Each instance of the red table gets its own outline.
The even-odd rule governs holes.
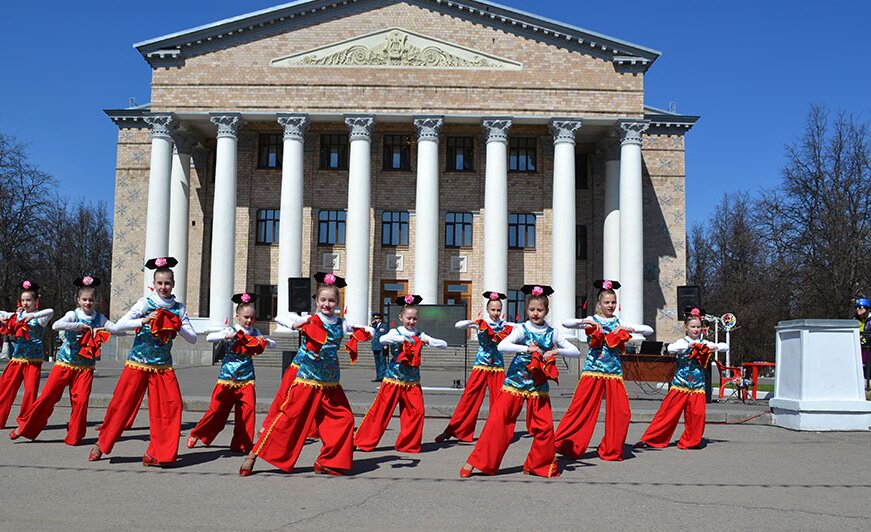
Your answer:
[[[752,384],[752,397],[754,401],[757,400],[757,395],[758,373],[760,367],[776,367],[774,362],[754,361],[741,364],[746,376],[746,370],[752,369],[752,374],[751,378]]]

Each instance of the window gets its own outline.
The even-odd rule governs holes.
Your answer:
[[[581,260],[587,260],[588,256],[588,247],[587,243],[588,239],[587,234],[587,225],[578,225],[576,228],[576,259]]]
[[[575,152],[575,180],[576,190],[586,190],[589,188],[588,173],[588,154]]]
[[[536,172],[536,165],[537,139],[530,137],[515,137],[509,139],[509,171],[514,172]]]
[[[277,285],[255,285],[254,293],[258,296],[255,302],[255,307],[256,317],[260,320],[272,320],[277,314],[277,292],[278,294]]]
[[[507,320],[519,323],[523,322],[525,319],[525,295],[519,290],[508,290],[507,294],[507,301],[506,316]]]
[[[321,210],[318,215],[318,245],[345,245],[345,235],[346,213],[344,210]]]
[[[411,168],[410,153],[411,138],[406,135],[383,135],[384,152],[383,157],[383,170],[402,170],[409,171]]]
[[[508,243],[509,249],[535,249],[535,238],[536,218],[534,214],[510,213],[508,220]]]
[[[472,247],[472,213],[448,212],[445,216],[445,246],[449,248]]]
[[[282,164],[283,142],[283,137],[279,134],[260,134],[258,138],[259,151],[258,160],[258,168],[280,168]]]
[[[349,145],[348,135],[340,134],[325,134],[320,136],[320,169],[337,169],[341,170],[348,169]]]
[[[447,157],[446,168],[448,172],[468,172],[474,170],[474,137],[447,137],[446,141],[446,151]]]
[[[257,212],[257,219],[256,244],[273,244],[278,242],[279,236],[279,228],[280,210],[276,209],[259,209]]]
[[[396,247],[397,246],[408,246],[409,216],[409,212],[393,211],[385,211],[382,215],[382,246]]]

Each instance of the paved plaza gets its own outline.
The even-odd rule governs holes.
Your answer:
[[[786,530],[870,529],[871,433],[796,433],[765,424],[767,409],[763,403],[710,405],[705,450],[683,451],[673,446],[663,450],[633,450],[622,463],[602,463],[591,449],[580,461],[561,461],[562,477],[545,480],[522,475],[522,463],[531,441],[519,422],[516,443],[510,447],[498,476],[460,479],[457,473],[472,449],[472,444],[435,444],[431,441],[447,422],[437,412],[459,397],[457,392],[429,390],[424,452],[418,455],[396,453],[391,447],[399,426],[395,417],[378,450],[355,455],[354,475],[343,479],[313,475],[312,467],[320,443],[307,444],[293,474],[282,473],[261,461],[250,478],[237,477],[242,456],[228,451],[230,429],[225,430],[212,447],[181,448],[178,465],[167,469],[144,468],[140,463],[149,435],[144,411],[108,457],[96,463],[87,462],[87,453],[97,434],[93,428],[106,411],[100,406],[90,409],[91,424],[84,446],[72,448],[62,444],[69,409],[61,405],[37,442],[0,438],[0,475],[2,479],[1,530],[156,530],[409,529],[627,529],[674,530],[708,528]],[[205,402],[214,382],[215,368],[183,368],[177,371],[189,409]],[[369,382],[369,372],[354,368],[343,375],[355,411],[374,396],[376,384]],[[101,365],[94,387],[94,404],[102,405],[113,387],[120,365]],[[264,406],[277,385],[277,375],[261,370],[257,384]],[[633,399],[633,420],[652,415],[659,402],[653,399]],[[568,403],[574,382],[564,383],[554,391],[556,418]],[[182,442],[202,413],[185,410]],[[628,443],[636,442],[647,425],[639,419],[630,425]],[[435,372],[423,379],[436,389],[440,383]],[[593,442],[602,438],[601,418]]]

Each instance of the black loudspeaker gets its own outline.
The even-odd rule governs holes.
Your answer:
[[[289,292],[289,311],[298,313],[311,312],[311,281],[309,277],[294,278],[288,278]]]
[[[684,311],[686,307],[702,308],[701,294],[701,290],[699,286],[679,286],[677,289],[677,319],[682,322],[685,318]]]

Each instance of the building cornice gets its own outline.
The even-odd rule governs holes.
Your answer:
[[[649,133],[653,132],[660,133],[683,133],[690,130],[700,118],[700,116],[688,115],[684,115],[647,106],[645,106],[645,112],[644,119],[649,122]]]
[[[185,58],[238,42],[246,42],[263,35],[272,35],[285,26],[291,29],[309,21],[315,23],[334,18],[338,11],[371,3],[383,4],[384,0],[300,0],[137,43],[133,45],[153,68],[181,66]],[[660,56],[659,51],[484,0],[404,0],[408,3],[455,12],[468,18],[509,32],[521,34],[566,47],[581,53],[591,53],[609,58],[617,69],[644,72]]]

